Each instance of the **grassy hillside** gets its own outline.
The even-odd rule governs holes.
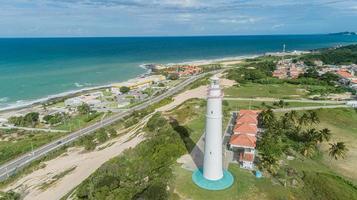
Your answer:
[[[330,129],[333,133],[332,141],[344,141],[349,149],[346,159],[340,160],[334,160],[330,159],[327,155],[327,151],[329,146],[325,143],[321,145],[321,149],[324,154],[322,162],[340,174],[351,178],[357,185],[357,173],[356,169],[357,163],[357,110],[349,109],[342,109],[322,109],[317,111],[318,114],[321,121],[320,127],[326,127]]]

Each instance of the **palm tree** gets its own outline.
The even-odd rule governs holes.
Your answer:
[[[315,152],[316,148],[316,144],[313,142],[307,142],[303,144],[302,149],[302,154],[306,157],[311,157]]]
[[[300,126],[307,125],[311,122],[308,121],[310,121],[309,117],[305,112],[299,119],[299,124]]]
[[[348,151],[348,149],[345,144],[344,142],[339,142],[335,143],[330,143],[329,154],[330,157],[336,159],[334,160],[338,160],[340,158],[345,158],[346,155]]]
[[[323,140],[328,141],[331,139],[331,135],[332,135],[331,131],[327,128],[325,128],[319,131],[319,141],[321,141],[322,143]]]
[[[287,118],[288,116],[289,120],[296,124],[297,124],[299,115],[298,114],[295,110],[293,110],[287,113]]]
[[[312,110],[308,111],[310,121],[311,125],[312,123],[317,124],[320,122],[319,118],[316,112],[314,111],[310,111]]]
[[[310,129],[309,129],[303,133],[303,140],[307,143],[312,143],[316,144],[320,142],[323,142],[321,141],[320,140],[320,135],[318,131],[314,128]]]
[[[265,110],[261,112],[259,117],[260,117],[263,127],[268,127],[275,122],[275,116],[272,110],[270,109],[266,110]]]

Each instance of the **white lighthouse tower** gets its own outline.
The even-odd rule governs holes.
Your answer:
[[[218,77],[215,76],[211,78],[211,83],[208,89],[207,100],[206,120],[205,129],[205,142],[204,151],[203,174],[204,178],[211,180],[218,180],[223,177],[222,154],[222,92],[220,88],[219,81]]]
[[[200,187],[209,190],[221,190],[225,189],[229,187],[233,184],[233,176],[227,170],[223,169],[223,159],[222,150],[223,146],[222,141],[222,100],[223,94],[220,87],[219,82],[219,77],[214,76],[210,79],[211,81],[210,85],[208,88],[206,113],[205,136],[204,154],[203,167],[197,170],[193,173],[192,178],[193,182]]]

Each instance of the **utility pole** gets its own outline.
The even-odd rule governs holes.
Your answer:
[[[31,140],[31,147],[32,151],[31,149],[32,153],[32,156],[34,156],[34,152],[33,143]]]

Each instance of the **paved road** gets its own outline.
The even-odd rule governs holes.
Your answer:
[[[206,75],[207,73],[202,74],[190,77],[174,87],[170,89],[166,92],[158,96],[153,98],[148,101],[120,113],[118,113],[101,121],[79,130],[68,135],[55,141],[45,145],[31,152],[21,156],[0,166],[0,181],[7,179],[10,175],[15,173],[18,169],[23,167],[35,160],[47,154],[52,151],[61,147],[75,140],[84,135],[89,134],[101,128],[109,125],[129,115],[133,112],[138,110],[142,110],[150,105],[158,102],[178,92],[191,83],[200,78]],[[216,73],[221,71],[207,72],[211,74]]]
[[[323,100],[318,100],[300,99],[285,99],[267,98],[237,98],[225,97],[224,100],[239,101],[250,101],[267,102],[276,102],[282,100],[285,102],[294,102],[309,103],[313,103],[330,104],[344,104],[348,101],[341,101]]]

